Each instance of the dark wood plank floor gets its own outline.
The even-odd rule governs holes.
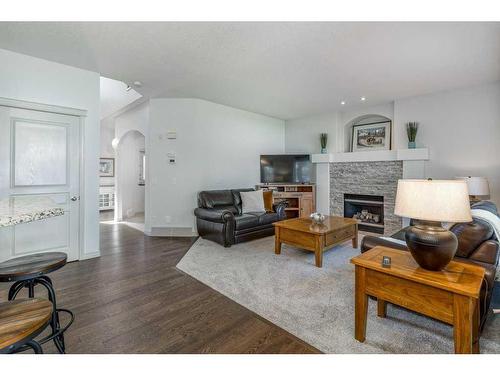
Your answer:
[[[76,318],[66,335],[66,345],[68,353],[318,353],[316,349],[177,269],[174,267],[193,243],[194,238],[152,238],[122,224],[101,224],[101,258],[71,263],[50,275],[55,285],[59,305],[74,311]],[[6,300],[8,284],[0,284],[0,300]],[[51,342],[44,345],[45,352],[52,353],[56,350]]]

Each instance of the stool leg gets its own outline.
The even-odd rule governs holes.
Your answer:
[[[29,341],[24,345],[28,346],[32,348],[35,354],[43,354],[43,351],[41,345],[37,342],[33,340]]]
[[[36,283],[43,285],[47,289],[49,302],[50,300],[53,305],[53,311],[51,320],[50,325],[52,329],[52,333],[55,334],[60,331],[59,315],[57,310],[56,297],[50,278],[46,276],[36,278]],[[60,353],[64,355],[65,351],[64,338],[62,333],[56,336],[55,336],[53,340],[55,345]]]
[[[10,288],[8,294],[8,300],[11,301],[15,299],[15,298],[19,292],[19,291],[23,289],[26,283],[25,281],[16,281]]]
[[[27,285],[28,291],[28,297],[30,298],[34,298],[34,289],[36,282],[35,280],[30,280]]]

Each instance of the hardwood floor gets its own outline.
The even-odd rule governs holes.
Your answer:
[[[67,353],[318,353],[319,351],[252,312],[180,271],[174,267],[193,243],[195,238],[160,238],[146,237],[142,233],[123,224],[101,224],[101,257],[69,264],[50,275],[55,285],[59,306],[71,309],[77,318],[65,335]],[[0,283],[0,301],[6,300],[9,285]],[[55,346],[50,342],[43,346],[46,353],[56,353]]]

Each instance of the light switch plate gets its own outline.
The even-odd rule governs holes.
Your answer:
[[[168,131],[167,134],[167,139],[175,139],[177,138],[177,134],[176,131]]]

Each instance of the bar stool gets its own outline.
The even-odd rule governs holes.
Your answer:
[[[35,295],[34,290],[36,285],[41,285],[47,290],[48,298],[52,305],[50,324],[52,331],[50,335],[40,340],[38,344],[43,344],[53,339],[55,346],[61,354],[65,353],[64,333],[74,321],[74,315],[70,310],[58,308],[56,301],[56,296],[51,279],[46,274],[61,268],[67,263],[67,254],[60,252],[47,252],[49,253],[34,254],[11,259],[0,264],[0,282],[14,282],[9,290],[8,297],[8,301],[13,301],[23,288],[27,288],[29,298],[34,298]],[[61,312],[67,313],[70,317],[70,321],[64,327],[60,327],[59,314]]]
[[[52,317],[53,305],[49,300],[31,298],[33,299],[22,299],[0,303],[0,353],[14,353],[26,350],[30,348],[37,354],[43,353],[40,343],[34,340],[50,323]]]

